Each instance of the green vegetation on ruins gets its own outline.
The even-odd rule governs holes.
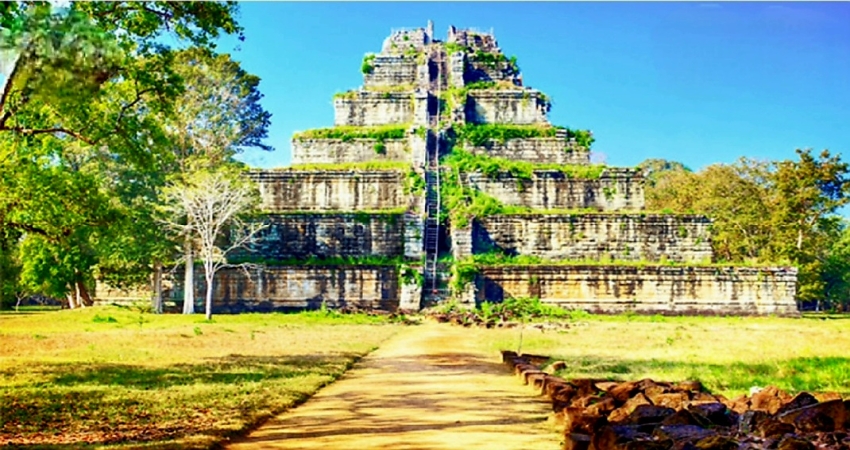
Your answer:
[[[418,196],[425,192],[426,185],[424,177],[417,172],[411,167],[407,172],[404,181],[404,191],[406,195]]]
[[[368,54],[364,56],[361,66],[361,72],[364,74],[371,74],[374,70],[374,61],[377,55],[373,54]]]
[[[395,161],[376,160],[372,161],[339,163],[310,163],[294,164],[290,166],[269,169],[277,172],[298,171],[399,171],[404,171],[410,169],[410,164],[405,162]]]
[[[339,139],[344,142],[348,142],[357,139],[374,139],[380,141],[405,138],[407,133],[411,126],[410,124],[391,124],[393,125],[370,126],[337,126],[325,128],[320,128],[303,131],[294,135],[293,139],[297,140],[320,139]]]
[[[283,216],[351,216],[355,215],[359,217],[366,216],[377,216],[381,217],[385,216],[402,215],[408,210],[403,207],[399,207],[395,208],[351,211],[347,210],[332,211],[324,210],[311,211],[306,210],[279,212],[263,212],[262,215]]]
[[[276,266],[394,266],[398,266],[404,262],[404,258],[400,256],[391,256],[369,255],[352,257],[346,256],[321,257],[311,256],[304,258],[297,258],[297,257],[281,259],[269,258],[253,255],[238,255],[240,256],[231,258],[228,262],[232,264],[252,264]]]
[[[452,227],[465,228],[473,217],[482,217],[500,214],[511,214],[532,213],[534,209],[505,205],[494,197],[463,183],[461,173],[480,172],[491,178],[504,174],[509,174],[516,179],[520,189],[531,179],[535,170],[557,170],[572,178],[587,179],[598,179],[604,169],[602,165],[589,165],[585,166],[575,165],[537,164],[473,154],[456,147],[443,159],[444,168],[441,187],[441,199],[443,208],[442,219],[449,219]]]
[[[748,267],[752,268],[773,267],[777,263],[767,263],[751,262],[747,263],[713,262],[709,260],[699,261],[672,261],[662,256],[659,261],[637,260],[613,260],[608,256],[604,256],[599,259],[571,259],[553,260],[531,255],[510,255],[496,251],[471,255],[469,261],[480,267],[487,266],[608,266],[613,265],[642,268],[649,267],[711,267],[715,268]]]
[[[555,138],[559,130],[566,131],[567,139],[574,138],[577,145],[585,149],[589,150],[595,139],[588,130],[572,130],[565,127],[545,124],[539,125],[483,124],[466,124],[459,126],[454,126],[458,141],[467,142],[474,146],[487,146],[491,140],[502,144],[511,139]]]
[[[455,147],[451,153],[443,159],[445,165],[465,173],[480,172],[489,178],[495,178],[502,174],[507,174],[520,180],[531,180],[535,171],[557,171],[563,173],[566,177],[576,179],[586,179],[590,180],[600,178],[606,167],[605,165],[566,165],[547,163],[533,163],[524,161],[474,154],[461,148]]]

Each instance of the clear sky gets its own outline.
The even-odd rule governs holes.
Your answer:
[[[504,54],[517,56],[525,84],[545,92],[554,100],[550,120],[554,124],[594,130],[594,150],[604,155],[609,165],[631,166],[651,157],[677,160],[696,170],[716,162],[732,163],[741,156],[764,159],[795,159],[794,148],[831,149],[850,161],[850,3],[608,2],[462,2],[348,2],[318,3],[242,2],[240,18],[247,38],[233,54],[248,71],[260,76],[265,107],[273,114],[269,141],[277,150],[245,154],[244,161],[263,168],[290,164],[290,138],[295,131],[333,125],[332,94],[362,85],[360,66],[364,53],[377,52],[393,28],[424,27],[431,18],[438,39],[445,40],[449,25],[493,31]],[[236,40],[223,40],[219,51],[233,51]]]

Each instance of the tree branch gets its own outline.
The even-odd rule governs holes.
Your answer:
[[[12,127],[0,126],[0,131],[11,131],[31,136],[41,134],[46,134],[61,133],[66,134],[90,145],[96,145],[97,142],[90,139],[82,135],[77,132],[66,129],[67,128],[58,127],[43,129],[31,129],[20,127]]]

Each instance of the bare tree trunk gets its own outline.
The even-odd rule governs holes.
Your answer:
[[[79,304],[84,307],[93,306],[93,301],[87,289],[82,281],[76,281],[76,289],[78,294]]]
[[[71,309],[75,309],[79,306],[77,301],[78,297],[78,293],[77,292],[76,287],[74,284],[74,288],[70,290],[70,291],[67,295],[68,302],[70,310]]]
[[[159,314],[163,313],[162,280],[162,263],[157,259],[154,263],[153,284],[153,291],[152,308],[154,313]]]
[[[205,305],[206,319],[211,320],[212,312],[211,314],[212,304],[214,272],[211,268],[206,268],[205,274],[206,282],[206,301]]]
[[[185,266],[184,289],[184,299],[183,314],[195,314],[194,305],[194,255],[191,241],[191,237],[187,236],[184,249],[185,253]]]

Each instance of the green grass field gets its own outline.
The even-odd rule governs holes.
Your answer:
[[[353,362],[402,328],[377,317],[322,313],[220,315],[208,323],[200,316],[142,314],[126,308],[100,307],[83,310],[6,312],[0,315],[0,445],[31,448],[80,448],[87,442],[100,448],[208,448],[215,443],[244,433],[264,420],[297,404],[344,372]],[[833,391],[850,396],[850,321],[839,315],[797,319],[633,316],[598,316],[571,314],[568,330],[543,332],[528,328],[498,329],[468,328],[469,340],[495,356],[502,349],[549,355],[567,362],[567,369],[558,374],[566,378],[587,377],[627,380],[651,378],[661,381],[700,380],[713,392],[735,398],[753,386],[775,385],[788,391]]]
[[[567,362],[568,368],[558,374],[564,378],[595,377],[617,380],[635,380],[650,378],[661,381],[699,380],[712,391],[731,398],[745,393],[753,386],[775,385],[789,392],[810,391],[827,391],[850,395],[850,321],[848,316],[820,316],[799,318],[741,317],[729,318],[703,317],[618,316],[581,316],[573,319],[571,328],[562,332],[525,329],[520,343],[520,329],[501,329],[480,331],[488,338],[478,338],[490,351],[517,350],[521,344],[522,352],[549,355]]]
[[[318,312],[297,314],[255,314],[216,316],[209,323],[200,316],[142,314],[122,307],[99,307],[73,311],[4,313],[0,317],[0,445],[52,448],[78,448],[85,442],[110,447],[205,448],[227,437],[242,433],[266,418],[291,407],[340,375],[354,362],[401,328],[381,318],[362,315],[338,316]]]

